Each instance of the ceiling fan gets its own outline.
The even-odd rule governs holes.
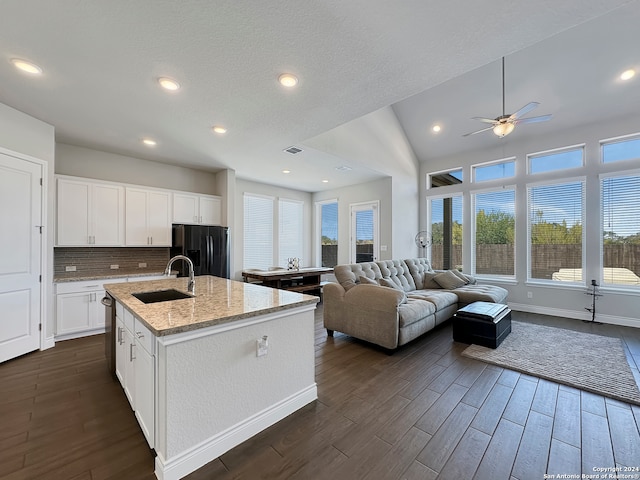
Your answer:
[[[526,114],[536,108],[539,104],[538,102],[530,102],[512,114],[505,114],[505,84],[504,61],[504,57],[502,57],[502,115],[494,119],[479,117],[473,117],[474,120],[478,120],[482,122],[491,124],[490,126],[473,132],[468,133],[462,136],[468,136],[477,134],[489,130],[493,130],[494,134],[501,138],[509,134],[514,130],[516,125],[530,123],[542,122],[551,119],[551,114],[534,117],[521,118]]]

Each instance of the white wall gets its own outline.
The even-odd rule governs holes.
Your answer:
[[[244,254],[243,250],[244,226],[244,206],[243,197],[245,193],[249,193],[275,197],[276,199],[281,198],[304,201],[304,232],[310,232],[312,223],[312,195],[306,192],[253,182],[237,178],[235,186],[235,197],[234,228],[231,233],[233,263],[235,270],[231,270],[231,279],[242,280],[241,272],[243,268],[243,260]],[[314,266],[314,257],[311,248],[311,240],[307,234],[303,249],[302,266]],[[277,214],[274,219],[277,225]]]
[[[345,264],[350,263],[349,255],[350,241],[349,237],[350,231],[350,205],[356,203],[379,201],[380,209],[379,226],[380,238],[379,236],[380,245],[387,245],[387,251],[380,251],[380,260],[393,259],[393,255],[392,198],[392,178],[383,179],[338,189],[314,193],[312,199],[314,206],[313,210],[315,215],[315,203],[327,200],[336,199],[338,203],[338,264]],[[312,233],[313,249],[319,248],[320,233],[316,228],[314,214],[314,223]]]
[[[53,283],[53,251],[55,224],[55,214],[51,206],[55,204],[54,200],[55,188],[54,176],[55,162],[55,148],[54,127],[3,104],[0,104],[0,146],[14,152],[28,155],[47,162],[47,177],[44,182],[47,193],[46,230],[46,237],[45,280],[43,284],[46,302],[45,309],[45,316],[42,320],[45,333],[44,349],[53,346],[54,321]],[[5,255],[9,252],[1,252]]]
[[[220,195],[216,178],[216,173],[175,166],[72,145],[57,143],[56,148],[56,173],[60,174],[118,182],[206,194]]]
[[[590,259],[586,264],[585,277],[589,283],[592,278],[599,279],[597,266],[600,255],[599,243],[600,239],[599,174],[616,169],[630,170],[640,168],[640,160],[601,166],[599,158],[599,140],[640,132],[639,118],[597,123],[544,137],[525,140],[518,140],[517,132],[502,140],[497,138],[493,149],[466,153],[447,158],[430,159],[422,162],[420,172],[420,217],[423,228],[427,226],[426,197],[428,193],[439,195],[451,192],[464,192],[463,241],[463,263],[470,266],[471,254],[471,242],[470,233],[471,217],[469,192],[476,188],[482,188],[501,184],[501,182],[487,182],[477,187],[470,183],[471,165],[516,156],[516,177],[505,180],[504,185],[516,185],[516,281],[511,284],[500,284],[509,290],[508,302],[514,309],[538,313],[590,320],[591,314],[584,309],[590,305],[591,297],[585,296],[586,286],[579,288],[559,285],[547,286],[527,282],[527,236],[526,187],[527,181],[532,182],[555,178],[559,175],[586,178],[586,216],[585,223],[586,247],[585,258]],[[585,167],[566,173],[555,173],[526,178],[526,154],[579,144],[585,144]],[[639,293],[631,294],[608,289],[601,292],[605,295],[597,300],[596,310],[600,321],[640,327]],[[461,186],[441,187],[429,192],[425,188],[427,173],[462,166],[465,181]],[[526,297],[529,291],[534,298]]]

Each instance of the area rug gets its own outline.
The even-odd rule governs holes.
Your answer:
[[[497,349],[493,349],[473,344],[463,351],[462,355],[492,364],[584,390],[625,402],[640,405],[640,392],[630,368],[620,339],[535,324],[513,321],[512,331]]]

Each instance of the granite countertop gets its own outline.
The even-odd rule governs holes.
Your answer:
[[[156,336],[162,336],[194,330],[306,305],[313,305],[319,301],[318,297],[210,276],[196,276],[195,281],[195,297],[178,300],[145,304],[131,294],[159,290],[174,289],[187,292],[188,278],[181,278],[111,284],[105,285],[105,290],[127,309],[143,321]]]
[[[106,279],[132,277],[136,277],[160,275],[164,275],[164,270],[142,270],[138,268],[134,269],[124,269],[110,270],[86,272],[67,272],[55,275],[53,281],[55,283],[61,283],[79,281],[85,281]],[[172,271],[172,274],[177,274],[179,271]]]

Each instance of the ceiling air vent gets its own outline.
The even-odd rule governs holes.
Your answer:
[[[293,146],[287,148],[283,151],[293,155],[297,154],[303,151],[303,150],[297,147]]]
[[[351,171],[352,169],[352,168],[346,165],[341,165],[343,166],[339,166],[335,167],[335,170],[344,172]]]

